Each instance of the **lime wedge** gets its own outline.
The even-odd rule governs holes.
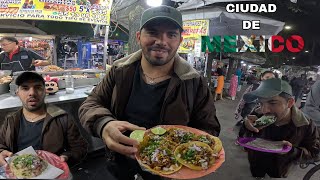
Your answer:
[[[153,134],[160,135],[164,135],[162,134],[166,133],[166,129],[165,129],[161,127],[154,127],[156,128],[152,128],[151,131]]]
[[[144,135],[145,131],[143,130],[135,130],[132,132],[131,133],[129,137],[132,139],[134,139],[138,141],[138,142],[142,142],[143,140]]]

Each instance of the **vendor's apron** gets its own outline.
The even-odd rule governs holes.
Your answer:
[[[12,72],[23,71],[27,71],[34,70],[34,66],[32,64],[32,59],[27,55],[20,55],[20,60],[18,61],[2,62],[1,65],[1,69],[4,70],[12,70]]]
[[[12,72],[21,71],[25,71],[25,70],[22,66],[21,62],[19,61],[13,61],[11,62],[5,63],[1,63],[1,69],[4,70],[12,70]]]

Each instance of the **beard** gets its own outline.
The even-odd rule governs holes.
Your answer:
[[[37,111],[45,107],[44,99],[40,101],[37,103],[38,104],[32,106],[28,105],[28,102],[23,103],[23,106],[27,111],[32,112]]]
[[[161,66],[165,65],[170,62],[174,57],[177,51],[177,49],[173,51],[169,48],[163,47],[157,45],[147,48],[142,48],[143,54],[145,58],[151,65],[156,66]],[[151,53],[156,50],[163,51],[167,53],[167,56],[162,57],[152,56]]]
[[[34,106],[29,106],[26,104],[23,105],[26,110],[30,112],[38,111],[39,110],[43,108],[44,108],[45,105],[44,102],[40,104],[40,102],[38,105]]]

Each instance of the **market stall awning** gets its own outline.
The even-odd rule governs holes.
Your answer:
[[[256,54],[258,53],[247,52],[243,52],[241,53],[232,53],[228,54],[228,56],[234,58],[246,61],[251,63],[260,65],[264,64],[266,60],[265,58],[258,55]]]
[[[233,2],[237,1],[235,0],[173,0],[171,1],[182,3],[177,9],[180,10],[194,9],[203,7],[204,6],[216,3]],[[258,1],[256,0],[240,0],[243,1]]]
[[[219,7],[206,7],[203,9],[194,9],[182,11],[183,16],[183,20],[206,19],[210,19],[209,34],[210,36],[219,35],[248,35],[246,36],[255,35],[277,35],[283,28],[286,23],[279,21],[262,16],[254,14],[246,13],[228,13],[225,8]],[[243,20],[260,20],[260,30],[253,30],[251,29],[247,30],[243,30],[242,27]]]
[[[49,34],[60,35],[65,35],[84,36],[93,37],[93,25],[89,24],[80,23],[68,22],[48,21],[38,21],[37,23],[37,27],[46,32]]]
[[[46,35],[47,33],[29,24],[19,20],[0,20],[0,33],[22,33],[33,34]]]

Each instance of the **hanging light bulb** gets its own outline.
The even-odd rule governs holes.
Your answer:
[[[152,6],[150,7],[154,7],[162,5],[162,0],[147,0],[147,5]]]

